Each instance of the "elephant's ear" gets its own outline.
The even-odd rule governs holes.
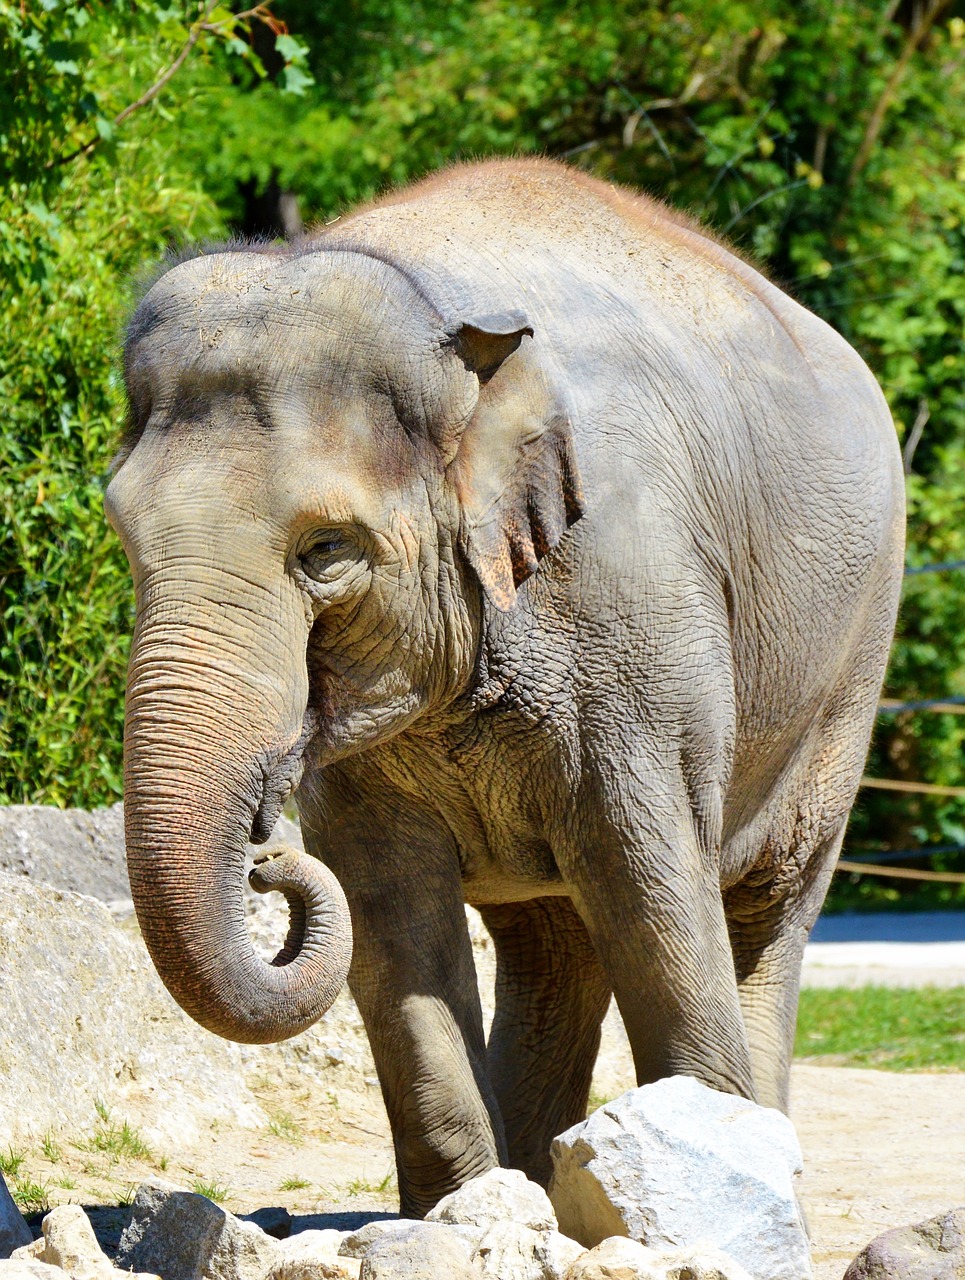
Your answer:
[[[573,447],[570,420],[528,343],[520,350],[524,337],[533,338],[534,331],[519,312],[478,318],[460,324],[451,334],[451,344],[467,369],[478,379],[479,391],[473,414],[460,426],[451,468],[461,506],[461,547],[490,600],[503,612],[514,606],[517,588],[535,572],[541,559],[557,546],[565,532],[583,514],[583,500]]]

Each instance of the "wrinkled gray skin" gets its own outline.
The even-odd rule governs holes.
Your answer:
[[[340,895],[311,857],[280,859],[255,872],[259,888],[281,887],[295,907],[291,935],[274,967],[253,954],[241,917],[244,841],[264,838],[296,784],[308,851],[334,872],[348,899],[355,939],[349,983],[366,1022],[394,1132],[403,1213],[420,1214],[460,1183],[502,1162],[546,1179],[550,1138],[583,1116],[602,1015],[615,992],[642,1082],[677,1073],[784,1107],[802,951],[827,887],[861,771],[892,631],[901,572],[902,479],[891,420],[871,375],[843,340],[729,253],[654,205],[545,162],[502,162],[456,169],[338,223],[301,248],[216,253],[176,266],[155,284],[132,321],[126,359],[133,422],[106,503],[130,559],[138,595],[125,736],[127,835],[133,891],[144,934],[164,980],[189,1013],[220,1034],[244,1040],[278,1039],[308,1025],[334,996],[348,960]],[[485,1044],[462,902],[479,906],[498,952],[497,1015]]]

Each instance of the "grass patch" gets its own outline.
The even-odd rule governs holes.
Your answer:
[[[0,1170],[6,1177],[16,1178],[27,1157],[27,1150],[15,1150],[10,1144],[4,1152],[0,1152]]]
[[[279,1191],[294,1191],[307,1188],[311,1185],[309,1181],[296,1176],[292,1176],[284,1179],[280,1185]]]
[[[23,1214],[44,1213],[50,1209],[49,1196],[49,1182],[37,1182],[29,1177],[17,1178],[10,1189],[13,1199]]]
[[[594,1089],[591,1088],[587,1104],[587,1116],[596,1111],[599,1107],[612,1100],[612,1097],[608,1094],[599,1093]]]
[[[280,1112],[273,1115],[269,1124],[269,1130],[274,1136],[297,1145],[301,1143],[303,1138],[300,1128],[294,1118],[288,1113]]]
[[[132,1126],[125,1120],[119,1123],[113,1120],[109,1108],[101,1102],[96,1102],[95,1107],[99,1121],[90,1138],[83,1142],[76,1144],[78,1149],[93,1154],[103,1154],[109,1156],[115,1162],[123,1158],[134,1159],[149,1159],[152,1155],[150,1149],[136,1128]]]
[[[350,1180],[345,1187],[346,1194],[351,1197],[367,1194],[386,1194],[391,1190],[394,1179],[394,1172],[390,1171],[379,1183],[372,1183],[363,1177]]]
[[[216,1203],[221,1204],[230,1198],[230,1189],[226,1186],[213,1182],[208,1182],[198,1178],[192,1182],[191,1189],[196,1193]]]
[[[965,987],[941,988],[895,988],[870,986],[859,988],[805,988],[801,994],[794,1056],[805,1059],[833,1059],[836,1065],[903,1071],[938,1069],[965,1070]]]
[[[54,1138],[52,1133],[49,1129],[43,1136],[41,1142],[41,1149],[45,1158],[52,1163],[58,1163],[62,1157],[62,1150]]]

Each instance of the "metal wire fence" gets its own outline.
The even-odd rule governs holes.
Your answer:
[[[855,874],[965,885],[965,873],[893,866],[886,864],[919,860],[925,861],[938,854],[965,853],[965,844],[944,844],[869,853],[857,852],[838,860],[837,869]],[[911,713],[965,714],[965,697],[951,696],[941,699],[921,699],[915,700],[881,699],[878,710],[880,716]],[[953,786],[912,780],[863,777],[860,787],[951,798],[965,798],[965,786]],[[965,559],[917,566],[905,566],[905,577],[965,569]]]

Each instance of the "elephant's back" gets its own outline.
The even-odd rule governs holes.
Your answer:
[[[766,307],[778,293],[761,275],[690,221],[653,199],[595,180],[577,170],[546,160],[515,159],[457,166],[383,198],[325,229],[316,243],[331,246],[368,249],[415,268],[428,280],[443,308],[487,307],[526,302],[550,319],[567,303],[585,320],[590,311],[599,324],[620,323],[626,309],[689,307],[695,318],[733,306],[735,297],[761,297]]]
[[[581,172],[547,160],[516,159],[457,166],[384,198],[325,229],[317,244],[372,253],[416,276],[446,322],[522,310],[536,329],[535,341],[579,399],[599,405],[618,377],[650,383],[660,394],[701,394],[709,407],[769,400],[794,410],[850,401],[861,420],[861,448],[886,460],[894,444],[890,420],[879,391],[859,357],[841,337],[693,221],[650,198],[588,177]]]
[[[658,202],[603,183],[554,161],[517,159],[454,167],[378,202],[326,230],[325,246],[373,253],[417,276],[447,324],[507,311],[523,311],[535,330],[534,344],[569,404],[587,488],[588,514],[632,532],[667,494],[684,492],[692,523],[704,522],[728,560],[762,556],[780,591],[802,573],[828,585],[857,564],[893,555],[903,490],[896,438],[884,398],[859,356],[839,335],[721,244]]]

